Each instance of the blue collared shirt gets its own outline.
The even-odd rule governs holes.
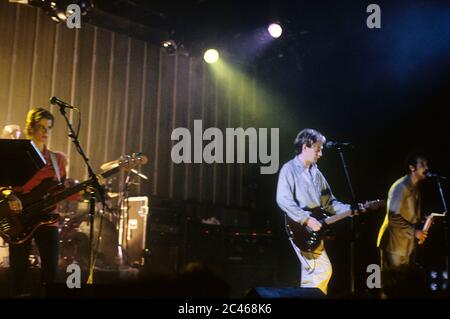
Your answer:
[[[312,208],[320,206],[328,212],[332,214],[339,214],[350,210],[350,205],[339,202],[334,196],[328,183],[323,175],[318,168],[316,164],[312,164],[309,171],[302,161],[296,156],[291,160],[284,164],[280,171],[278,180],[276,200],[279,207],[292,219],[297,222],[304,224],[310,215],[310,211],[304,210],[307,208]]]

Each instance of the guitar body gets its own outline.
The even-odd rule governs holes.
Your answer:
[[[63,189],[63,186],[58,182],[50,178],[45,180],[44,180],[29,193],[23,194],[18,193],[14,195],[19,198],[22,203],[23,209],[20,211],[14,211],[10,209],[6,200],[0,204],[0,235],[6,241],[11,244],[16,244],[21,243],[29,239],[37,228],[42,225],[52,224],[58,220],[58,214],[52,213],[53,208],[39,209],[33,209],[36,203],[38,203],[47,197],[54,194]]]
[[[318,207],[309,210],[312,212],[310,216],[322,223],[322,228],[317,232],[310,230],[309,227],[301,225],[302,224],[296,222],[287,216],[286,217],[286,225],[288,232],[292,239],[295,245],[302,251],[310,252],[315,250],[320,244],[322,239],[324,239],[329,233],[329,228],[322,222],[330,215],[320,207]]]
[[[314,218],[322,224],[321,229],[317,232],[312,231],[309,227],[301,225],[290,218],[286,214],[286,227],[289,235],[292,239],[295,245],[300,248],[300,250],[307,252],[312,252],[318,247],[323,239],[329,239],[330,235],[330,225],[339,221],[345,218],[353,216],[354,212],[351,210],[335,215],[328,214],[322,207],[316,207],[312,209],[307,208],[303,210],[311,211],[310,216]],[[376,210],[386,205],[385,200],[373,200],[375,201],[366,202],[361,208],[365,211],[372,210]]]

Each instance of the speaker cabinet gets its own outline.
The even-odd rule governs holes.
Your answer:
[[[133,265],[144,265],[144,253],[146,246],[146,234],[148,210],[148,197],[144,196],[139,197],[129,197],[128,202],[128,206],[125,202],[123,209],[126,213],[121,215],[125,217],[121,222],[120,233],[119,233],[128,264]]]

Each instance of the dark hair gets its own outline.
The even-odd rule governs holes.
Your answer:
[[[423,160],[426,161],[427,159],[425,155],[421,153],[410,153],[405,159],[405,168],[407,173],[410,174],[411,172],[410,168],[409,167],[410,165],[416,167],[417,163],[418,165],[419,160]]]
[[[33,133],[33,128],[35,127],[36,123],[45,118],[52,121],[52,126],[50,127],[53,127],[54,123],[54,116],[47,110],[43,108],[39,107],[30,110],[27,115],[26,122],[25,133],[27,137],[31,137]]]
[[[299,132],[294,141],[295,148],[296,150],[296,154],[301,154],[303,146],[304,145],[308,146],[306,147],[311,147],[314,143],[319,142],[323,143],[322,144],[326,142],[326,137],[316,130],[308,128],[306,128]]]

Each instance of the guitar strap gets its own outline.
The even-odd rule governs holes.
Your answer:
[[[56,154],[50,151],[49,150],[51,162],[56,174],[56,176],[59,182],[61,182],[61,175],[58,163],[57,164]]]

